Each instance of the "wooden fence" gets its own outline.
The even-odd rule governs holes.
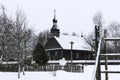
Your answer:
[[[76,65],[70,66],[72,65],[61,66],[58,64],[49,64],[44,66],[40,66],[36,64],[31,64],[33,65],[25,65],[25,71],[51,71],[64,70],[69,72],[73,71],[71,72],[84,72],[84,66],[82,65]],[[12,72],[17,72],[18,70],[18,65],[16,64],[0,64],[0,71],[2,71],[9,72],[7,71]],[[22,67],[21,65],[21,71],[22,69],[23,65]]]
[[[53,64],[50,64],[52,65],[39,66],[29,66],[26,68],[28,72],[29,71],[50,71],[63,70],[70,72],[70,71],[75,72],[84,72],[84,66],[82,65],[83,66],[79,65],[75,65],[71,66],[71,65],[62,66],[55,64],[57,65]]]

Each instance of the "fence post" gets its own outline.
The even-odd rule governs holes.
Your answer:
[[[108,61],[107,63],[108,57],[105,57],[105,70],[108,70]],[[104,54],[106,54],[106,41],[104,39]],[[108,80],[108,73],[105,73],[105,80]],[[105,28],[104,33],[104,38],[106,38],[106,36],[107,30]]]

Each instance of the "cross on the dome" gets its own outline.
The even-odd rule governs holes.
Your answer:
[[[54,10],[54,18],[56,18],[56,10]]]

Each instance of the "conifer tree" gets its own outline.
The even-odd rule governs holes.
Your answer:
[[[46,52],[43,46],[39,43],[38,42],[34,50],[33,55],[33,61],[34,59],[36,63],[40,65],[45,65],[47,63],[48,59],[47,53]]]

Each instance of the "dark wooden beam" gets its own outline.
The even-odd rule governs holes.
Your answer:
[[[112,71],[104,70],[106,71],[101,71],[101,73],[120,73],[120,71]]]
[[[120,38],[104,38],[105,41],[120,41]]]

